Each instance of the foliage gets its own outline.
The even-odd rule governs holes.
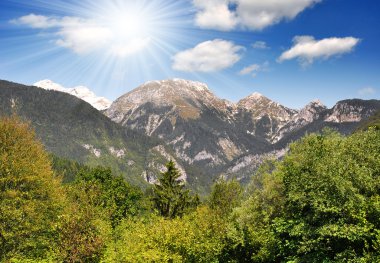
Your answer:
[[[115,237],[115,241],[107,248],[103,262],[207,262],[219,262],[219,258],[222,254],[225,241],[226,223],[215,213],[206,206],[200,206],[194,212],[184,216],[183,218],[167,219],[162,217],[154,216],[145,219],[129,220],[125,221],[118,229],[118,233]]]
[[[122,177],[113,175],[110,169],[101,167],[91,168],[53,157],[53,165],[57,174],[76,179],[70,183],[61,184],[59,177],[54,176],[49,158],[27,124],[23,124],[16,118],[2,118],[0,122],[0,261],[5,262],[380,262],[380,130],[372,128],[344,137],[332,131],[310,135],[291,145],[289,153],[280,161],[269,160],[261,166],[244,192],[237,181],[216,181],[206,204],[200,205],[197,196],[192,196],[179,179],[181,175],[172,161],[167,164],[167,169],[150,191],[144,192],[124,181]],[[149,194],[159,215],[148,209]]]
[[[102,193],[97,185],[74,184],[72,185],[66,185],[66,190],[69,201],[64,213],[61,217],[59,228],[59,248],[61,260],[65,262],[98,262],[105,248],[105,245],[111,237],[111,222],[108,215],[104,209],[98,205],[98,201],[99,197]]]
[[[0,121],[0,260],[5,261],[15,258],[25,257],[28,258],[43,258],[52,252],[51,249],[57,241],[57,231],[56,227],[63,204],[63,191],[58,178],[54,178],[50,165],[49,159],[42,146],[35,138],[35,135],[28,125],[22,123],[15,117],[3,118]]]
[[[211,208],[219,212],[221,215],[226,216],[231,212],[233,208],[237,207],[240,203],[242,198],[243,189],[240,185],[236,180],[227,181],[223,180],[218,180],[212,187],[209,203]]]
[[[233,221],[235,221],[235,227],[241,238],[240,254],[245,255],[239,262],[271,262],[275,261],[277,241],[271,228],[271,223],[274,219],[282,214],[285,199],[285,195],[281,178],[276,171],[276,168],[279,164],[271,160],[267,160],[252,179],[247,191],[249,195],[239,208],[235,209],[233,213]]]
[[[283,215],[274,221],[275,234],[280,238],[280,254],[288,259],[298,259],[303,261],[318,262],[325,260],[346,260],[364,257],[369,253],[375,252],[373,241],[375,232],[379,230],[379,216],[380,208],[378,202],[380,191],[380,133],[372,130],[365,133],[359,133],[347,138],[334,133],[326,135],[312,135],[306,138],[302,142],[292,146],[291,153],[285,159],[280,170],[286,194],[286,203]]]
[[[96,207],[100,207],[104,209],[103,213],[107,213],[108,217],[111,221],[113,226],[116,226],[120,220],[128,216],[136,216],[142,209],[142,191],[136,187],[132,186],[128,183],[120,176],[114,176],[109,168],[98,167],[92,168],[82,169],[78,174],[75,182],[75,186],[85,192],[86,192],[92,189],[97,191],[97,193],[93,195],[92,205]]]
[[[56,174],[62,177],[62,182],[64,183],[68,183],[74,181],[76,176],[81,170],[86,168],[87,167],[75,161],[59,157],[53,154],[50,154],[50,156],[52,168]]]
[[[349,137],[344,137],[332,132],[326,132],[320,135],[309,135],[299,142],[291,145],[290,152],[283,161],[277,164],[274,172],[264,174],[258,188],[240,209],[236,216],[239,230],[249,237],[247,245],[253,251],[252,260],[258,262],[279,261],[302,262],[374,262],[379,258],[378,241],[380,208],[379,204],[380,184],[380,132],[372,129],[366,132],[357,133]]]
[[[369,127],[373,127],[378,130],[380,130],[380,110],[375,113],[375,114],[371,116],[367,119],[361,122],[358,128],[356,129],[359,131],[368,130]]]
[[[157,184],[155,184],[153,192],[154,192],[153,200],[156,208],[162,216],[169,218],[174,218],[178,216],[182,216],[189,208],[196,206],[199,202],[198,196],[193,197],[189,195],[189,190],[185,190],[185,186],[180,179],[181,174],[180,174],[173,161],[171,161],[166,164],[167,171],[161,174]]]

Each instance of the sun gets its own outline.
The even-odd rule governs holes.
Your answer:
[[[127,12],[117,13],[110,17],[111,22],[110,25],[111,29],[122,39],[131,39],[145,37],[149,36],[152,31],[151,25],[145,20],[143,16],[137,13]]]

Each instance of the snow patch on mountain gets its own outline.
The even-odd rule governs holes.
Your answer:
[[[85,101],[90,104],[95,108],[98,110],[104,110],[108,109],[111,105],[111,101],[103,97],[99,97],[94,94],[90,89],[84,86],[79,86],[72,88],[66,88],[59,84],[53,82],[53,81],[46,79],[47,80],[42,80],[35,83],[32,85],[34,86],[48,90],[53,90],[70,94],[71,95],[75,96]]]

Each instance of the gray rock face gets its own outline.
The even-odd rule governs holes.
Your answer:
[[[162,139],[167,145],[172,147],[176,159],[184,163],[184,170],[205,170],[208,176],[213,177],[223,174],[229,177],[235,175],[242,180],[252,173],[263,159],[273,156],[277,158],[284,154],[288,143],[301,137],[307,132],[314,132],[319,131],[326,127],[332,127],[343,133],[351,132],[358,122],[374,113],[380,106],[380,101],[372,101],[350,100],[339,102],[330,110],[318,100],[314,100],[300,110],[291,109],[277,103],[258,93],[254,93],[236,103],[230,102],[216,97],[205,84],[197,82],[178,79],[148,82],[117,99],[105,113],[108,117],[120,124],[151,136]],[[187,181],[196,175],[186,171]]]
[[[251,140],[250,135],[235,128],[235,115],[237,108],[235,104],[218,98],[210,91],[206,85],[198,82],[175,79],[174,80],[154,81],[146,83],[116,100],[106,112],[106,115],[116,122],[149,135],[162,139],[173,147],[177,157],[190,165],[197,163],[212,167],[224,165],[249,149],[246,144],[241,142]],[[266,142],[258,142],[263,149],[267,146]]]
[[[340,123],[355,122],[359,122],[368,117],[374,114],[377,110],[376,104],[373,100],[372,103],[364,103],[360,100],[348,100],[339,102],[334,106],[329,114],[325,119],[326,122]]]

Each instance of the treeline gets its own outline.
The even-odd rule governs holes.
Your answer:
[[[0,119],[0,262],[380,262],[380,132],[377,128],[358,132],[348,137],[344,137],[332,131],[309,135],[290,146],[290,151],[281,161],[267,160],[252,177],[251,183],[243,189],[237,181],[218,180],[213,186],[210,195],[202,202],[178,180],[180,175],[173,162],[167,163],[167,171],[161,174],[156,185],[145,191],[131,185],[121,177],[112,174],[111,170],[103,167],[91,168],[72,162],[49,156],[35,137],[29,126],[12,117]],[[70,183],[62,183],[63,176]]]

